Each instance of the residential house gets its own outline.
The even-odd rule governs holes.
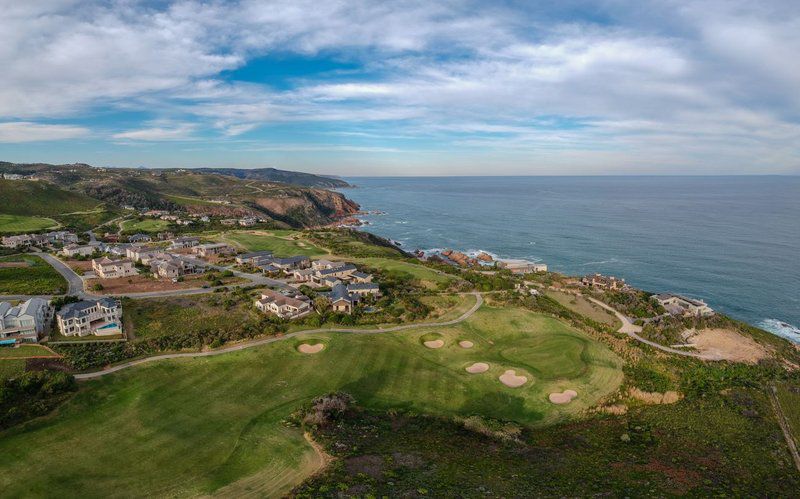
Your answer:
[[[360,299],[360,295],[350,293],[345,285],[341,283],[335,285],[327,295],[331,301],[331,307],[334,312],[342,312],[347,314],[351,314],[355,306]]]
[[[236,256],[236,263],[242,265],[247,264],[256,266],[264,263],[268,263],[272,261],[273,257],[273,252],[265,250],[263,251],[259,251],[246,253]]]
[[[195,237],[181,237],[170,240],[172,249],[191,248],[198,246],[200,242],[199,238]]]
[[[297,282],[311,282],[312,278],[316,271],[312,268],[307,268],[305,269],[293,269],[290,275]]]
[[[160,251],[153,251],[146,247],[142,246],[132,246],[127,248],[126,253],[126,257],[136,262],[138,262],[144,265],[148,265],[153,260],[164,255],[164,253]]]
[[[92,259],[92,267],[95,273],[99,278],[103,279],[122,278],[137,275],[138,272],[132,261],[127,259],[121,260],[112,260],[107,257],[104,257],[100,259]]]
[[[172,279],[176,279],[181,276],[204,273],[207,268],[204,262],[192,257],[181,255],[163,254],[150,262],[151,271],[155,276]]]
[[[81,256],[89,256],[93,254],[95,250],[95,247],[90,245],[85,245],[69,244],[62,249],[62,254],[68,257]]]
[[[230,226],[238,224],[238,220],[236,219],[223,219],[219,221],[221,224],[226,226]]]
[[[210,244],[203,244],[193,247],[192,250],[194,253],[202,257],[206,257],[214,255],[226,255],[234,253],[235,249],[228,245],[223,243],[212,243]]]
[[[286,319],[298,318],[308,314],[312,311],[311,304],[307,297],[301,295],[287,296],[281,293],[271,290],[265,290],[261,295],[260,299],[255,300],[255,306],[261,311],[265,313],[271,313],[279,317]]]
[[[510,270],[514,274],[524,274],[538,272],[547,272],[547,265],[543,263],[537,263],[519,259],[521,260],[507,260],[499,261],[498,263],[500,267]]]
[[[285,271],[297,268],[307,268],[310,264],[310,260],[308,256],[298,255],[284,258],[273,258],[270,264],[280,269]]]
[[[715,314],[714,310],[703,301],[698,299],[694,299],[674,294],[657,294],[651,298],[665,308],[669,313],[675,315],[703,317]]]
[[[245,217],[241,218],[238,222],[240,226],[248,227],[253,226],[257,224],[258,220],[256,217],[248,216],[250,217]]]
[[[92,334],[100,336],[122,334],[122,307],[120,301],[107,297],[96,300],[86,300],[64,305],[56,314],[57,323],[62,336],[86,336]]]
[[[167,231],[168,232],[159,232],[157,235],[158,240],[162,241],[174,239],[175,238],[175,234]]]
[[[312,268],[316,270],[332,269],[333,268],[340,267],[346,264],[346,262],[340,261],[333,261],[322,259],[318,260],[311,262]]]
[[[351,283],[346,286],[347,291],[352,295],[358,295],[362,297],[370,295],[375,296],[379,296],[380,292],[378,284],[374,283]]]
[[[132,243],[145,242],[150,242],[152,239],[149,235],[141,233],[137,233],[129,236],[128,241]]]
[[[624,280],[613,276],[605,276],[598,273],[592,275],[588,275],[581,278],[581,284],[585,286],[599,289],[615,291],[627,289],[628,287]]]
[[[352,282],[357,283],[372,283],[373,276],[369,274],[359,271],[355,271],[350,274],[350,278]]]
[[[29,234],[21,234],[23,235],[6,236],[2,238],[2,246],[10,248],[14,248],[26,246],[33,244],[33,237]]]
[[[0,339],[7,340],[13,339],[22,342],[37,342],[39,338],[46,329],[52,318],[52,309],[49,301],[41,298],[32,298],[14,307],[9,302],[0,302]]]
[[[351,275],[352,274],[357,271],[356,265],[347,263],[337,267],[318,270],[312,278],[314,282],[321,283],[324,278],[333,278],[349,280]]]

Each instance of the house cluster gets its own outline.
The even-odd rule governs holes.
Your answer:
[[[615,291],[625,290],[629,288],[624,279],[619,278],[612,276],[605,276],[596,272],[596,274],[588,275],[582,277],[580,283],[584,286],[596,289]]]
[[[138,263],[150,267],[150,270],[154,276],[175,280],[185,275],[189,275],[200,274],[206,272],[207,268],[206,264],[197,258],[187,255],[170,253],[150,248],[139,246],[127,247],[126,254],[127,260],[133,264]],[[178,247],[185,247],[180,242]],[[176,240],[171,243],[174,245]]]
[[[102,336],[117,335],[122,333],[122,307],[119,301],[112,298],[105,297],[95,300],[84,300],[64,305],[56,314],[59,331],[65,336],[77,336],[81,337],[91,335]]]
[[[715,311],[702,300],[690,298],[675,294],[663,293],[661,294],[653,295],[652,299],[665,308],[671,315],[702,317],[714,315]]]
[[[2,173],[2,178],[9,180],[20,180],[29,179],[33,177],[22,174],[10,173]]]
[[[67,245],[62,248],[61,253],[65,256],[69,257],[90,256],[100,247],[93,245],[81,245],[72,243]]]
[[[53,311],[49,301],[42,298],[34,297],[15,306],[8,302],[0,302],[0,343],[5,344],[11,344],[19,342],[36,342],[46,330],[53,317]]]
[[[6,236],[2,238],[2,246],[10,248],[14,248],[30,246],[51,247],[73,244],[78,242],[78,236],[73,233],[65,231],[55,231],[42,234],[26,234],[11,236]]]
[[[270,313],[285,319],[289,319],[302,317],[312,312],[311,302],[309,298],[301,293],[288,290],[281,292],[268,289],[262,292],[259,299],[255,300],[255,304],[256,308],[265,313]]]
[[[246,216],[241,218],[235,219],[237,218],[224,219],[220,220],[220,224],[227,226],[233,226],[238,225],[244,227],[250,227],[255,226],[257,223],[265,221],[257,217],[251,216]]]
[[[192,247],[192,252],[200,257],[223,256],[234,254],[237,251],[232,247],[223,243],[210,243],[206,244],[199,244]]]

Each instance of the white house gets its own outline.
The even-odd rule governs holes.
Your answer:
[[[57,312],[56,316],[59,329],[63,336],[86,336],[92,334],[99,336],[122,334],[122,307],[120,301],[110,298],[102,298],[98,300],[86,300],[65,305]]]
[[[674,315],[694,316],[699,317],[709,316],[714,314],[713,309],[707,305],[704,301],[685,297],[680,295],[670,294],[659,294],[653,296],[652,299],[664,307],[670,313]]]
[[[304,300],[297,296],[287,296],[272,290],[265,290],[261,295],[260,299],[255,301],[256,308],[265,313],[271,313],[279,317],[287,319],[302,317],[312,311],[311,306],[307,298]]]
[[[66,246],[62,250],[62,254],[69,257],[80,256],[88,256],[92,255],[95,250],[95,247],[90,245],[81,245],[71,244]]]
[[[49,324],[52,317],[52,309],[49,301],[41,298],[32,298],[16,306],[12,306],[7,302],[0,302],[0,339],[15,339],[22,342],[36,342]]]
[[[112,260],[107,257],[104,257],[100,259],[92,259],[92,267],[95,273],[99,278],[103,279],[122,278],[136,275],[139,273],[131,260]]]

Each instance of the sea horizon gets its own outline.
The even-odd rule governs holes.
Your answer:
[[[484,251],[498,258],[520,258],[547,263],[552,270],[570,274],[602,273],[615,275],[648,292],[674,292],[706,300],[710,305],[738,319],[800,343],[800,294],[794,285],[800,275],[791,257],[800,245],[800,229],[792,216],[800,210],[800,175],[558,175],[494,176],[350,176],[341,178],[356,185],[341,190],[368,212],[382,212],[358,216],[368,224],[361,228],[399,242],[406,250],[431,250],[449,248],[472,253]]]

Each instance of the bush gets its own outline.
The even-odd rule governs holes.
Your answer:
[[[65,399],[67,394],[77,389],[75,378],[67,373],[55,371],[29,371],[15,377],[4,379],[0,385],[0,429],[6,428],[49,412]]]
[[[349,394],[344,392],[335,392],[317,398],[313,400],[309,409],[305,411],[302,420],[302,425],[322,427],[327,426],[340,418],[356,400]]]

